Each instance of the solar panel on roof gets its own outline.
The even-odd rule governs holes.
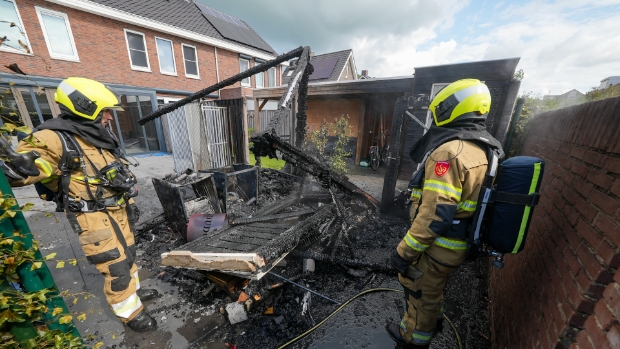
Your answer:
[[[329,58],[321,60],[311,61],[311,63],[314,68],[314,72],[310,75],[309,80],[313,80],[329,78],[335,67],[338,61],[339,57],[332,57],[334,58]]]
[[[204,16],[223,37],[263,50],[271,52],[272,50],[256,33],[251,30],[240,20],[204,5],[197,3],[195,3],[202,12]]]

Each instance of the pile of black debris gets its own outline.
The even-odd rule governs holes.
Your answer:
[[[219,320],[216,328],[194,342],[190,348],[220,348],[213,343],[229,343],[231,348],[277,348],[303,333],[338,308],[337,304],[284,281],[283,277],[341,303],[364,290],[379,287],[399,288],[396,277],[388,265],[389,256],[408,228],[409,223],[406,219],[383,216],[342,192],[330,191],[311,179],[303,179],[269,169],[258,169],[258,199],[248,205],[249,198],[242,195],[230,195],[225,204],[231,227],[235,228],[235,221],[277,212],[294,212],[309,207],[317,211],[328,206],[332,207],[332,213],[315,225],[310,239],[300,239],[295,247],[259,278],[244,278],[221,272],[178,267],[161,267],[161,256],[189,245],[186,236],[177,231],[166,221],[139,231],[137,238],[140,265],[162,281],[171,283],[179,288],[178,297],[197,307],[217,306],[219,311],[214,314]],[[486,265],[483,260],[468,262],[450,277],[446,294],[447,311],[454,321],[467,348],[487,348],[488,320],[486,313]],[[369,345],[368,332],[381,333],[387,321],[399,321],[403,310],[402,296],[398,294],[378,296],[371,300],[358,301],[351,308],[349,316],[344,315],[329,321],[343,330],[325,329],[303,339],[289,347],[294,348],[307,347],[311,343],[347,343],[341,347],[357,348]],[[452,331],[447,329],[435,339],[434,348],[456,347]],[[283,224],[299,224],[299,219],[294,217],[275,220]],[[231,319],[240,315],[229,313],[242,308],[241,321],[232,323]],[[226,306],[235,303],[239,305],[235,310]],[[359,333],[350,329],[344,330],[348,326],[358,329]],[[186,180],[195,181],[200,174]],[[338,215],[338,209],[343,209],[343,215]],[[298,198],[293,202],[289,202],[292,196]],[[341,203],[340,208],[333,201]]]

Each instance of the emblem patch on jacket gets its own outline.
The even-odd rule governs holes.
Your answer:
[[[441,177],[447,173],[450,167],[450,162],[446,161],[437,161],[436,164],[434,171],[437,176],[440,177]]]

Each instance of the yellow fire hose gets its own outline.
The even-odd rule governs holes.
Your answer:
[[[298,336],[294,338],[290,341],[277,348],[279,349],[283,349],[303,338],[317,329],[327,322],[331,318],[343,309],[349,304],[356,299],[367,294],[377,292],[394,292],[401,293],[404,291],[390,288],[374,288],[362,292],[354,296],[348,300],[330,314],[324,319],[320,322],[305,332]],[[462,349],[462,345],[460,337],[454,325],[450,319],[444,314],[443,315],[444,319],[449,323],[451,327],[455,334],[457,341],[459,349]]]

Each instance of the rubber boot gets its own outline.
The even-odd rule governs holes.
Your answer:
[[[157,290],[153,289],[145,289],[141,288],[136,291],[136,293],[141,301],[147,301],[156,298],[159,294]]]
[[[130,321],[126,323],[127,326],[136,332],[144,332],[152,330],[157,327],[157,323],[155,319],[150,316],[144,309],[136,317]]]
[[[428,349],[430,345],[418,345],[411,343],[406,342],[402,337],[400,331],[400,326],[393,323],[389,323],[385,328],[388,334],[397,344],[396,348],[405,349]]]
[[[445,319],[441,318],[437,320],[437,322],[436,327],[434,335],[438,333],[443,331],[444,325],[444,320]]]

